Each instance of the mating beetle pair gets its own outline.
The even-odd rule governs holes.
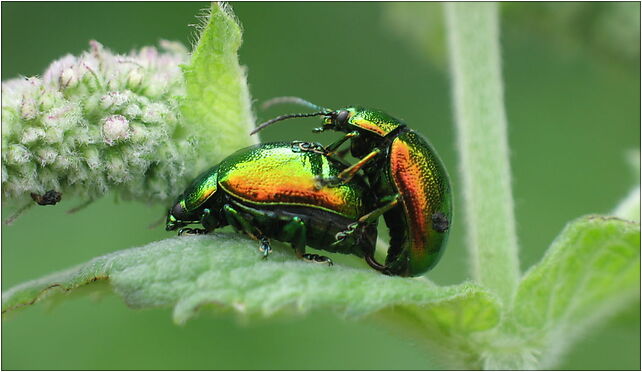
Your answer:
[[[437,263],[446,243],[452,215],[452,204],[449,179],[443,164],[431,146],[422,136],[410,129],[402,122],[380,111],[358,107],[351,107],[335,110],[320,107],[296,97],[282,97],[270,103],[299,103],[318,111],[311,113],[282,115],[255,128],[254,133],[276,122],[291,118],[318,116],[324,117],[323,125],[313,131],[335,130],[346,133],[341,139],[320,150],[318,146],[309,146],[301,151],[315,154],[321,152],[324,159],[331,159],[343,143],[351,139],[351,154],[360,161],[334,174],[315,174],[316,190],[329,190],[347,186],[352,187],[352,182],[360,182],[358,173],[361,169],[366,177],[375,200],[365,208],[368,212],[359,216],[343,230],[335,235],[335,246],[347,240],[351,244],[356,241],[363,241],[364,230],[375,225],[379,216],[383,215],[390,232],[390,245],[384,265],[377,264],[371,256],[363,255],[371,266],[387,274],[403,276],[413,276],[420,275],[432,268]]]

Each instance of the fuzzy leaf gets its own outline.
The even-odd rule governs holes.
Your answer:
[[[251,101],[246,80],[245,68],[239,65],[237,53],[242,41],[242,33],[241,28],[228,5],[221,3],[213,3],[201,33],[189,65],[183,67],[187,93],[182,109],[185,119],[196,132],[208,133],[204,138],[199,138],[199,147],[218,149],[218,158],[201,159],[198,169],[216,163],[235,150],[258,142],[258,137],[250,137],[249,133],[254,126],[254,118],[251,108]]]
[[[393,329],[407,337],[411,336],[419,343],[424,345],[426,349],[435,360],[441,361],[443,366],[449,369],[470,370],[478,370],[482,368],[483,355],[488,338],[493,335],[500,321],[500,306],[495,296],[490,295],[486,292],[479,292],[478,286],[465,284],[454,287],[459,289],[460,294],[456,300],[438,302],[429,306],[410,304],[396,306],[379,312],[377,316],[385,321],[391,323]]]
[[[640,224],[611,217],[587,216],[570,223],[552,244],[542,261],[526,273],[518,289],[514,304],[514,320],[518,331],[524,336],[522,341],[541,350],[540,368],[549,368],[569,343],[586,327],[617,313],[623,307],[640,295]]]
[[[411,308],[445,329],[456,327],[458,331],[468,333],[490,328],[497,323],[499,316],[495,303],[487,292],[472,284],[439,287],[424,279],[414,279],[384,276],[370,269],[357,269],[337,265],[330,267],[297,260],[289,247],[277,247],[268,260],[261,260],[256,243],[236,234],[221,234],[202,236],[190,236],[173,238],[99,257],[77,267],[17,286],[3,293],[2,302],[3,313],[37,302],[51,295],[74,291],[99,280],[107,280],[111,287],[130,307],[141,308],[174,306],[174,321],[183,323],[205,306],[233,309],[242,314],[268,316],[283,311],[302,313],[318,308],[332,309],[346,316],[357,317],[395,306]]]

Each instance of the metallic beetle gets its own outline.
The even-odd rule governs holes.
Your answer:
[[[319,249],[364,257],[371,267],[380,270],[384,268],[373,259],[377,234],[376,219],[358,226],[357,231],[344,240],[336,241],[335,236],[370,210],[375,200],[363,178],[356,177],[335,188],[317,189],[313,176],[336,177],[346,168],[345,164],[325,156],[321,145],[303,142],[260,144],[239,150],[196,178],[177,200],[167,215],[166,231],[179,229],[179,234],[188,233],[202,234],[229,225],[259,241],[259,248],[266,258],[271,250],[269,238],[291,243],[298,257],[311,261],[333,264],[329,258],[304,252],[306,245]],[[183,228],[190,224],[201,224],[203,229]]]
[[[452,201],[449,177],[443,163],[427,140],[418,133],[409,128],[401,121],[379,110],[356,107],[349,107],[333,110],[318,106],[296,97],[281,97],[266,103],[297,103],[316,109],[313,113],[283,115],[268,121],[257,127],[252,134],[276,122],[290,118],[318,116],[324,117],[322,127],[316,128],[315,132],[330,130],[346,133],[343,137],[325,148],[325,155],[334,155],[344,142],[351,140],[350,154],[359,160],[336,176],[317,176],[317,187],[342,185],[354,178],[359,170],[363,170],[378,200],[371,212],[361,217],[358,222],[337,235],[338,241],[350,235],[362,224],[370,223],[382,214],[390,231],[390,244],[385,263],[385,271],[392,275],[407,276],[421,275],[436,265],[445,247],[452,218]]]

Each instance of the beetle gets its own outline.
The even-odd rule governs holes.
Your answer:
[[[390,231],[390,243],[385,262],[386,269],[393,275],[406,276],[418,276],[433,268],[438,262],[447,242],[452,216],[452,200],[449,176],[441,160],[432,146],[423,136],[411,129],[402,121],[376,109],[353,106],[333,110],[316,105],[297,97],[280,97],[266,102],[265,107],[278,103],[294,103],[313,108],[317,112],[282,115],[260,125],[250,133],[253,134],[274,123],[291,118],[319,116],[323,117],[322,126],[314,129],[316,133],[331,130],[346,133],[343,137],[324,148],[327,156],[336,155],[341,145],[351,140],[350,153],[359,160],[335,176],[317,175],[317,187],[336,187],[351,181],[360,170],[364,172],[378,200],[377,208],[362,217],[355,223],[337,235],[338,241],[356,232],[361,224],[368,224],[382,214]]]
[[[356,177],[335,188],[317,189],[313,177],[321,173],[324,177],[337,177],[347,165],[323,155],[324,149],[320,144],[296,141],[258,144],[239,150],[197,177],[178,198],[167,214],[166,231],[179,229],[179,234],[203,234],[227,225],[259,241],[259,249],[266,258],[271,251],[270,238],[290,243],[298,257],[310,261],[332,265],[332,261],[328,257],[306,253],[305,245],[318,249],[364,257],[370,266],[385,273],[385,267],[374,260],[377,229],[375,220],[359,225],[356,232],[344,240],[336,241],[336,234],[344,230],[370,209],[375,200],[364,179]],[[191,224],[202,224],[202,229],[184,228]]]

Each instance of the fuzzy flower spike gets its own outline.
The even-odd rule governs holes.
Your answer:
[[[186,129],[178,107],[185,95],[185,83],[179,66],[189,61],[188,49],[178,43],[162,41],[159,50],[153,47],[146,47],[125,55],[114,54],[95,41],[90,41],[90,50],[77,57],[68,55],[52,63],[41,77],[17,78],[2,83],[2,198],[23,204],[32,198],[30,194],[43,195],[51,190],[91,200],[101,196],[113,188],[124,198],[153,202],[165,202],[174,197],[183,185],[189,163],[194,159],[196,138]]]

